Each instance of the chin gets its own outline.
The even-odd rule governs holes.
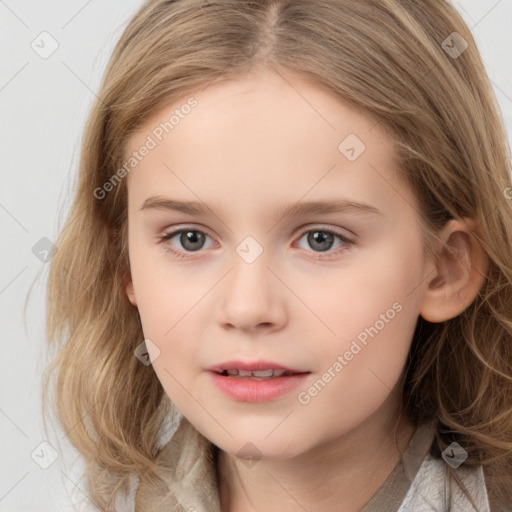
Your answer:
[[[243,437],[238,435],[234,440],[230,440],[227,444],[221,446],[217,444],[217,446],[232,457],[245,461],[248,465],[257,463],[260,460],[287,460],[302,455],[304,446],[298,441],[293,442],[292,445],[285,446],[286,441],[278,436],[271,442],[263,436],[257,436],[253,437],[249,436]]]

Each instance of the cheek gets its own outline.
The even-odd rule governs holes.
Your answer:
[[[304,406],[304,411],[312,415],[321,413],[327,426],[326,437],[335,436],[340,432],[352,429],[380,408],[390,396],[400,377],[405,365],[418,316],[417,305],[406,296],[409,291],[408,286],[396,287],[390,291],[388,286],[379,285],[367,289],[356,298],[345,301],[345,310],[339,310],[337,324],[334,315],[330,321],[337,333],[336,337],[324,337],[321,354],[316,347],[313,356],[318,362],[319,373],[301,397],[301,403],[309,402]]]
[[[173,260],[171,255],[166,252],[164,247],[151,244],[146,240],[138,240],[134,237],[133,244],[130,248],[130,261],[132,277],[136,293],[137,305],[141,317],[145,335],[149,338],[153,337],[161,343],[167,343],[188,319],[186,315],[194,314],[196,306],[200,304],[201,299],[215,283],[215,276],[209,275],[196,267],[183,265]]]
[[[179,409],[186,408],[186,404],[194,390],[194,376],[202,370],[198,357],[200,340],[205,329],[205,323],[211,322],[211,311],[206,309],[208,305],[208,293],[215,284],[215,276],[204,276],[196,270],[185,271],[184,266],[180,268],[176,265],[166,264],[165,250],[156,258],[151,254],[134,254],[132,273],[137,296],[137,302],[145,339],[151,340],[155,347],[156,359],[150,352],[153,369],[167,393]]]
[[[406,250],[404,244],[392,243],[381,246],[378,250],[360,255],[358,262],[329,282],[327,294],[316,296],[313,306],[333,333],[322,336],[323,342],[315,347],[315,357],[319,356],[320,367],[335,374],[335,383],[324,397],[326,408],[330,400],[345,400],[348,407],[357,406],[358,400],[381,400],[397,382],[406,361],[417,320],[420,300],[418,284],[422,274],[422,263],[421,246],[418,239],[417,245],[412,240]]]
[[[379,332],[379,339],[385,331],[388,337],[404,338],[403,329],[410,330],[411,324],[415,325],[418,316],[420,284],[423,273],[423,260],[421,242],[416,232],[398,231],[396,235],[384,237],[371,247],[359,249],[347,260],[347,264],[335,271],[331,269],[324,274],[319,273],[307,279],[297,279],[294,289],[299,296],[304,297],[311,311],[317,315],[313,320],[326,342],[324,347],[333,346],[333,340],[340,340],[335,349],[343,349],[345,345],[358,336],[364,341],[366,330],[375,327]],[[328,330],[332,334],[330,343]],[[320,325],[319,318],[324,325]]]

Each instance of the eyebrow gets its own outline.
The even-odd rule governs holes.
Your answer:
[[[275,214],[276,218],[286,218],[303,215],[336,213],[348,212],[361,213],[370,213],[382,215],[382,212],[372,205],[362,202],[358,202],[342,199],[334,200],[322,200],[303,202],[299,202],[279,208]],[[195,201],[179,201],[174,199],[157,196],[152,196],[145,200],[140,209],[141,210],[161,210],[178,211],[190,215],[207,215],[209,208],[203,203]]]

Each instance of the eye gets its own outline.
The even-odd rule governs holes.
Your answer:
[[[336,238],[341,242],[340,250],[336,251],[331,251],[327,257],[319,256],[320,259],[324,259],[339,255],[341,253],[347,251],[354,242],[355,241],[349,239],[342,234],[334,230],[321,228],[315,228],[303,232],[299,240],[303,238],[307,235],[306,241],[309,246],[319,251],[320,253],[329,251],[332,247],[333,244]]]
[[[330,251],[327,256],[318,255],[318,259],[327,259],[333,256],[337,256],[343,252],[347,251],[354,242],[335,230],[320,228],[314,228],[303,232],[300,237],[299,241],[307,235],[307,243],[311,247],[318,253],[325,253],[331,249],[334,242],[337,238],[341,243],[338,251]],[[166,251],[170,252],[180,259],[189,257],[190,253],[197,252],[204,248],[206,238],[211,238],[206,234],[199,230],[191,228],[182,228],[163,235],[159,237],[160,243],[171,242],[175,237],[184,250],[177,250],[172,247],[176,242],[167,244]]]
[[[185,228],[171,232],[159,237],[161,243],[168,241],[172,241],[173,238],[176,238],[184,249],[184,252],[173,249],[171,243],[166,249],[167,251],[172,253],[179,258],[186,258],[187,256],[186,252],[196,252],[204,248],[204,244],[206,237],[211,238],[203,232],[196,229],[189,229]]]

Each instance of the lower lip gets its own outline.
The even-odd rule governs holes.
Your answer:
[[[242,402],[264,402],[273,400],[289,392],[301,384],[309,373],[303,373],[285,376],[262,380],[255,380],[240,378],[235,378],[221,375],[215,372],[210,372],[212,376],[214,384],[223,392],[234,400]]]

